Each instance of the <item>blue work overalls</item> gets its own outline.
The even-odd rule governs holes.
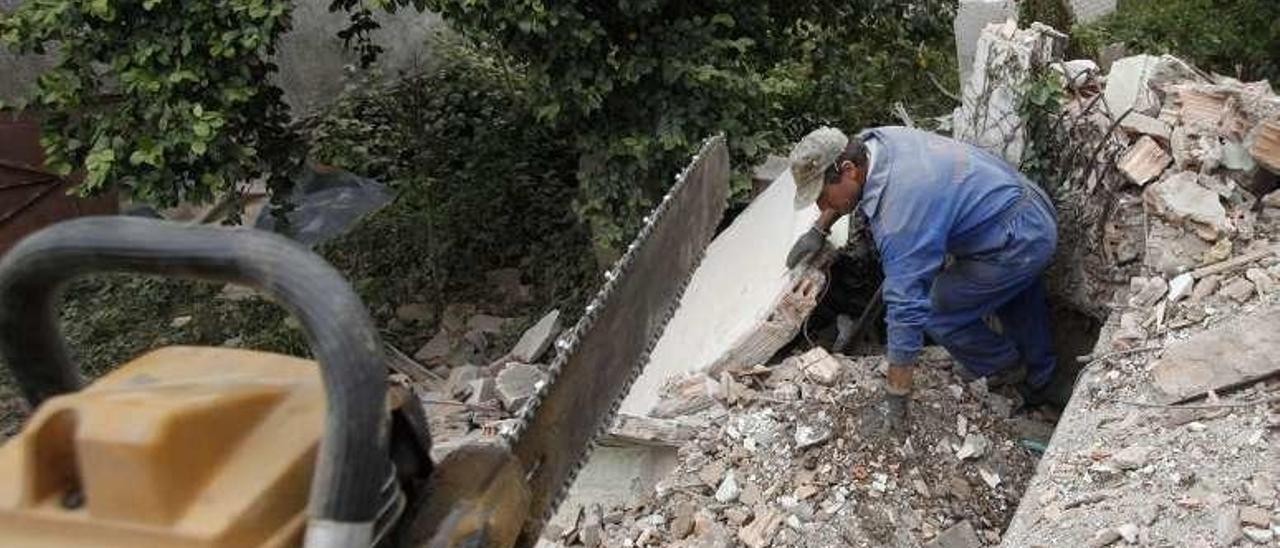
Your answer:
[[[1041,276],[1057,246],[1056,212],[1046,194],[1000,158],[972,146],[937,135],[908,128],[884,127],[862,132],[873,154],[860,205],[880,254],[885,278],[883,290],[888,328],[887,357],[892,364],[915,364],[926,332],[964,366],[978,376],[988,376],[1010,367],[1027,366],[1027,383],[1036,388],[1048,383],[1055,367],[1045,289]],[[994,332],[982,319],[993,314],[999,318],[1004,334]]]

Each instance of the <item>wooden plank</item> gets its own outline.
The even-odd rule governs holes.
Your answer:
[[[1152,368],[1153,381],[1159,403],[1176,403],[1203,396],[1210,390],[1218,391],[1244,385],[1280,373],[1280,331],[1274,327],[1280,324],[1280,307],[1274,307],[1262,312],[1246,316],[1220,325],[1168,346]]]

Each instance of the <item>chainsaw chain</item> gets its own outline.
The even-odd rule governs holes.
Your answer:
[[[587,332],[595,322],[602,307],[615,290],[618,282],[630,269],[640,248],[647,244],[654,227],[663,219],[670,209],[670,204],[689,187],[687,182],[691,171],[712,147],[725,139],[721,134],[704,140],[698,152],[691,161],[675,178],[676,182],[667,192],[657,207],[645,218],[643,225],[623,256],[604,274],[605,281],[572,329],[558,338],[555,344],[556,355],[549,367],[547,380],[524,408],[515,425],[504,433],[504,442],[509,448],[519,440],[538,411],[551,386],[557,381],[570,356],[574,354],[580,343],[580,334]],[[592,441],[580,450],[564,481],[550,498],[550,503],[538,518],[538,524],[543,526],[560,504],[601,437],[608,432],[623,401],[649,361],[651,353],[677,309],[683,295],[704,255],[712,234],[700,235],[699,250],[691,266],[659,319],[659,327],[646,343],[644,351],[634,363],[623,385],[621,395],[613,401],[607,414],[599,418]]]

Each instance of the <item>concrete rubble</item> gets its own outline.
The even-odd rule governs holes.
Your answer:
[[[1103,181],[1117,205],[1136,199],[1143,207],[1127,221],[1147,228],[1124,236],[1143,239],[1140,267],[1112,300],[1112,312],[1083,371],[1071,401],[1002,541],[1005,546],[1113,545],[1198,546],[1271,545],[1275,538],[1277,511],[1274,478],[1277,472],[1280,386],[1280,340],[1273,337],[1280,307],[1273,292],[1280,269],[1280,206],[1256,181],[1268,172],[1269,132],[1280,114],[1280,102],[1265,82],[1245,83],[1219,76],[1207,76],[1173,57],[1141,56],[1118,61],[1102,83],[1109,113],[1095,121],[1098,127],[1116,128],[1107,138],[1124,148],[1115,166],[1124,179]]]
[[[604,546],[917,546],[976,547],[999,543],[1002,524],[1012,510],[1035,459],[1031,446],[1045,442],[1051,416],[1006,417],[994,410],[1013,394],[987,389],[984,382],[966,383],[951,372],[954,365],[944,353],[931,348],[917,381],[912,432],[899,438],[865,430],[858,418],[873,411],[883,389],[880,358],[835,356],[819,349],[760,367],[740,367],[726,372],[741,388],[741,395],[733,404],[717,397],[706,407],[676,419],[689,426],[695,437],[678,448],[676,463],[642,495],[613,507],[605,507]],[[559,525],[543,536],[541,546],[578,546],[580,542]],[[835,364],[837,382],[826,386],[808,374],[816,364]],[[662,399],[695,398],[683,382],[670,382]],[[688,376],[711,391],[725,382],[696,372]],[[559,516],[572,517],[592,503],[570,500]],[[783,385],[798,387],[794,400],[773,397]],[[964,432],[958,431],[958,417],[963,418]]]

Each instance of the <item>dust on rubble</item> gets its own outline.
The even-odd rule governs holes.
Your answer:
[[[679,418],[700,433],[679,450],[679,465],[649,495],[625,508],[580,509],[578,522],[563,530],[548,530],[543,543],[554,545],[589,545],[599,537],[601,546],[920,546],[942,534],[969,538],[975,545],[996,543],[1016,507],[1037,459],[1031,448],[1046,442],[1052,427],[1044,416],[1012,415],[1016,402],[1012,393],[988,390],[984,380],[966,385],[950,371],[951,361],[936,348],[918,375],[908,433],[863,432],[860,417],[873,412],[882,395],[881,357],[826,357],[837,366],[836,382],[823,386],[828,379],[801,369],[801,360],[791,358],[771,368],[757,367],[713,379],[698,374],[672,384],[668,394],[681,399],[713,399],[703,411]],[[703,407],[686,401],[678,408],[695,409]],[[603,516],[599,523],[588,518],[598,511]],[[707,387],[702,391],[688,390],[690,384]]]

